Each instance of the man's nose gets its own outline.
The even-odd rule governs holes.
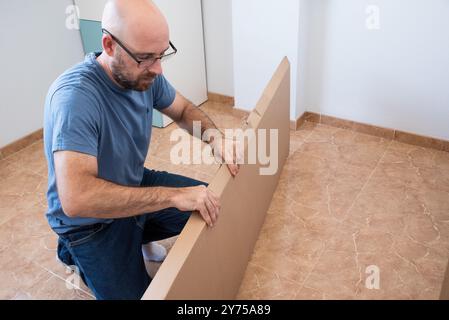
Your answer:
[[[158,59],[154,62],[154,64],[149,67],[148,70],[153,73],[158,75],[162,74],[163,70],[162,69],[161,61],[162,60]]]

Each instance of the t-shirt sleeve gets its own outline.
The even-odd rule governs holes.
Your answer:
[[[162,74],[155,79],[152,92],[153,94],[153,107],[156,109],[161,110],[168,107],[172,104],[174,100],[176,95],[176,91],[174,88]]]
[[[52,148],[52,152],[61,151],[75,151],[91,155],[97,157],[98,149],[100,115],[95,101],[80,90],[75,88],[62,88],[55,92],[51,101],[51,106],[53,117]]]

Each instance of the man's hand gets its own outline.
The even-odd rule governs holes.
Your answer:
[[[220,207],[219,198],[214,195],[211,191],[207,189],[204,185],[199,185],[201,186],[178,188],[179,191],[173,199],[176,208],[182,211],[198,211],[209,227],[213,227],[216,222],[218,218]]]
[[[210,143],[214,156],[219,158],[221,160],[227,165],[230,172],[232,176],[236,176],[239,170],[239,163],[241,163],[242,155],[241,145],[237,141],[229,139],[220,136],[218,137],[214,137],[213,141]]]
[[[193,122],[197,121],[201,123],[201,132],[204,132],[210,129],[218,130],[216,126],[212,121],[200,108],[196,107],[178,92],[177,93],[174,102],[167,108],[163,109],[163,113],[171,118],[182,128],[186,130],[191,134],[193,134]],[[214,139],[210,141],[209,137],[205,137],[204,141],[210,144],[213,152],[220,161],[226,163],[232,175],[235,176],[239,170],[240,157],[239,152],[242,150],[236,142],[232,142],[232,146],[227,151],[224,147],[226,139],[220,134],[217,138],[213,134]],[[231,152],[234,148],[235,152]]]

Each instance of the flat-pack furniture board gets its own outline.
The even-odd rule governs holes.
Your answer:
[[[278,182],[281,172],[289,151],[289,136],[290,80],[290,66],[288,60],[284,58],[263,93],[255,108],[248,117],[246,128],[266,129],[266,141],[270,142],[268,134],[270,129],[278,131],[277,150],[277,158],[278,166],[276,172],[270,175],[261,175],[261,168],[268,167],[258,160],[253,164],[242,164],[237,176],[232,178],[226,165],[222,165],[208,187],[220,198],[221,208],[218,221],[213,228],[208,228],[198,213],[192,215],[156,274],[142,299],[234,299],[239,289],[242,279]],[[257,143],[257,139],[250,139],[245,145],[245,155],[253,143]],[[267,150],[272,146],[268,143]]]

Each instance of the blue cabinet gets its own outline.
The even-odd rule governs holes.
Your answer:
[[[95,51],[102,51],[102,44],[101,40],[102,38],[101,25],[101,21],[96,21],[80,19],[79,23],[82,42],[83,44],[84,52],[87,53]]]

